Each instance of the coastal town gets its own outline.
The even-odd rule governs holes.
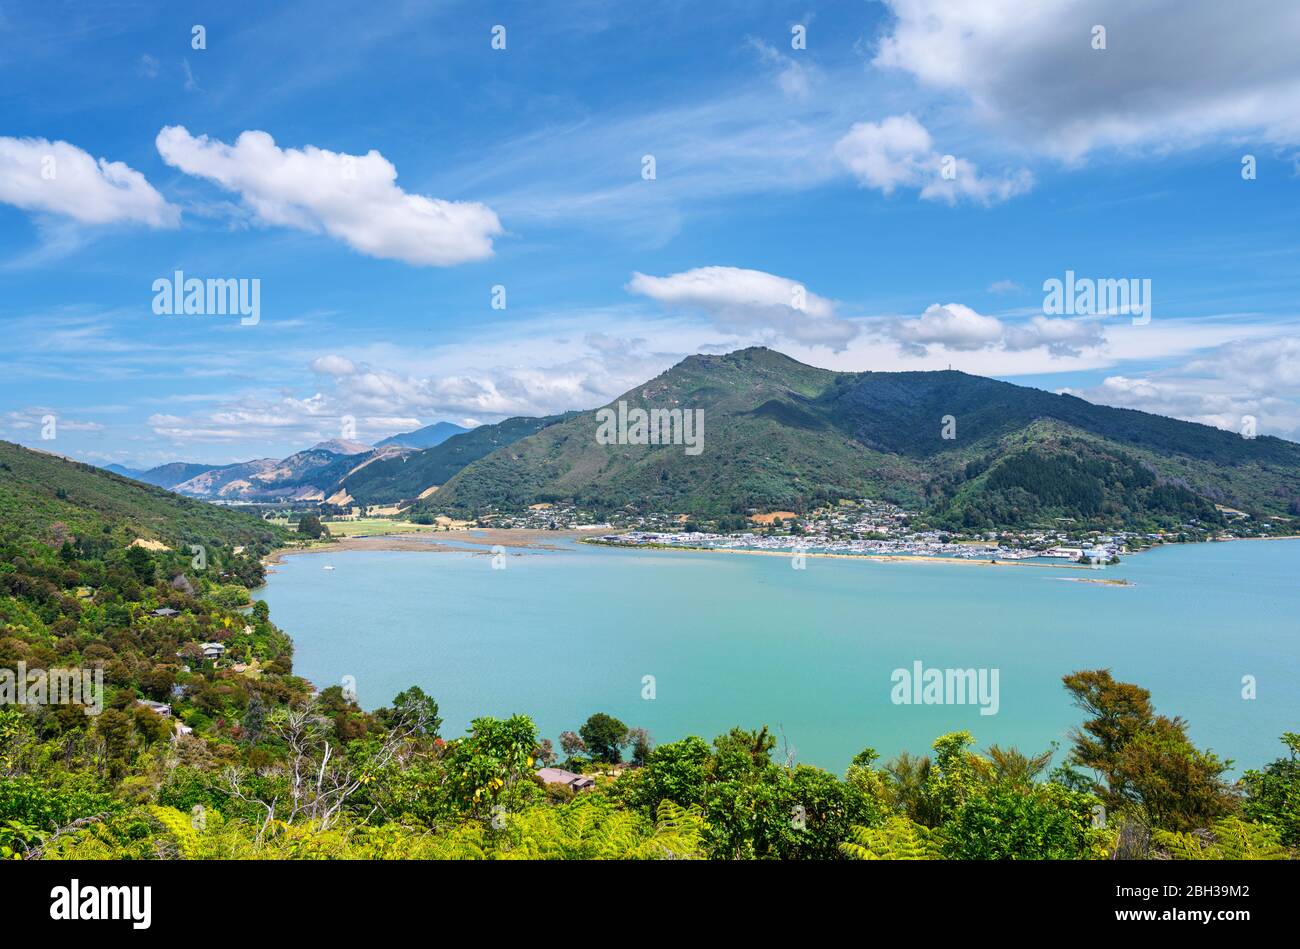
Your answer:
[[[1285,525],[1254,519],[1235,511],[1225,511],[1227,527],[1189,521],[1172,530],[1143,531],[1090,529],[1063,518],[1058,526],[971,532],[957,532],[928,526],[921,514],[881,500],[843,500],[803,515],[791,511],[755,512],[709,519],[669,513],[624,513],[602,517],[566,504],[536,504],[525,511],[481,514],[471,526],[496,529],[583,530],[586,543],[629,548],[681,548],[851,555],[936,557],[986,561],[1056,560],[1099,566],[1117,563],[1122,556],[1161,544],[1281,536]]]
[[[589,542],[626,547],[670,547],[850,555],[942,557],[969,560],[1001,560],[1010,561],[1049,558],[1100,565],[1118,562],[1121,554],[1160,541],[1130,533],[1072,532],[1064,529],[1023,532],[990,532],[968,535],[912,526],[917,515],[887,502],[864,500],[819,510],[804,518],[790,511],[750,515],[748,528],[726,532],[690,529],[697,526],[686,522],[672,529],[646,527],[589,538]]]

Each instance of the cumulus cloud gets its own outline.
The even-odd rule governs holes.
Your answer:
[[[874,65],[906,71],[928,86],[965,95],[981,118],[1030,147],[1071,161],[1100,146],[1172,145],[1247,132],[1274,142],[1292,144],[1300,140],[1300,6],[1263,0],[1162,0],[1138,4],[1125,0],[980,0],[885,0],[895,18],[877,48]],[[1106,49],[1093,49],[1093,26],[1106,28]]]
[[[953,205],[964,198],[987,206],[1007,200],[1032,188],[1033,174],[1023,169],[1004,177],[981,177],[976,166],[965,159],[942,155],[935,151],[929,131],[911,115],[890,116],[879,123],[858,122],[835,144],[834,155],[864,186],[877,189],[888,195],[900,188],[919,189],[920,197],[927,200],[941,200]]]
[[[1001,340],[1004,327],[998,318],[982,315],[962,304],[951,303],[946,305],[933,304],[926,309],[920,318],[902,321],[895,327],[894,336],[910,352],[922,353],[928,344],[938,344],[952,350],[965,351],[983,348]]]
[[[768,331],[798,342],[821,345],[840,351],[858,332],[858,327],[837,315],[834,303],[809,291],[798,282],[762,271],[724,266],[707,266],[661,277],[635,272],[625,289],[668,305],[701,310],[708,314],[718,328],[731,332]]]
[[[149,184],[144,175],[123,163],[94,158],[83,150],[66,142],[35,138],[0,137],[0,201],[26,210],[67,216],[85,224],[142,223],[155,228],[175,227],[180,221],[180,212]]]
[[[1038,316],[1023,324],[1007,324],[998,318],[981,314],[961,303],[930,305],[919,318],[898,321],[890,326],[889,333],[909,355],[923,355],[932,344],[951,351],[968,352],[989,348],[999,348],[1009,351],[1023,351],[1044,347],[1052,356],[1076,356],[1085,348],[1104,345],[1106,339],[1098,322],[1089,320],[1054,319]]]
[[[494,210],[477,202],[453,202],[406,192],[396,185],[397,169],[377,151],[355,156],[312,147],[281,149],[265,131],[244,131],[232,146],[200,135],[196,139],[184,127],[171,126],[161,129],[155,144],[166,162],[188,174],[209,179],[229,191],[238,193],[251,213],[262,223],[327,234],[368,256],[400,260],[417,266],[447,266],[488,258],[493,254],[493,237],[503,232]]]

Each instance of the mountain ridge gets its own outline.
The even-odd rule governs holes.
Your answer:
[[[1300,505],[1300,445],[1270,436],[1247,439],[1223,430],[950,370],[923,372],[836,372],[806,365],[761,346],[722,355],[694,355],[609,402],[647,409],[703,408],[705,453],[694,459],[673,445],[597,444],[595,408],[475,460],[457,473],[432,497],[416,503],[416,512],[469,514],[522,508],[537,503],[571,502],[600,512],[625,508],[705,515],[736,514],[756,510],[801,510],[846,497],[878,498],[933,512],[938,521],[970,527],[1085,515],[1098,521],[1176,522],[1185,518],[1214,519],[1217,502],[1282,517]],[[1066,497],[1048,488],[1047,474],[1069,471],[1073,464],[1086,472]]]
[[[376,442],[373,447],[379,448],[391,445],[414,449],[421,449],[435,447],[450,438],[472,430],[448,421],[440,421],[413,431],[394,435]]]

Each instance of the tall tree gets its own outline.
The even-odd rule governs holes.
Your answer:
[[[1194,746],[1186,734],[1187,724],[1182,718],[1155,715],[1148,690],[1114,680],[1109,670],[1087,670],[1064,676],[1063,681],[1075,704],[1090,716],[1080,729],[1073,730],[1071,763],[1094,770],[1102,778],[1092,788],[1111,810],[1134,812],[1155,827],[1177,831],[1203,828],[1234,810],[1237,801],[1224,776],[1232,764]]]
[[[621,761],[621,747],[627,743],[627,726],[617,719],[605,713],[594,713],[579,730],[579,734],[595,760],[607,763],[617,763]]]

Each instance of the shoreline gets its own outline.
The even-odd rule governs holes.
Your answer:
[[[990,567],[1007,566],[1021,566],[1060,569],[1093,570],[1093,567],[1071,562],[1056,563],[1036,562],[1021,560],[999,560],[932,556],[928,555],[896,554],[842,553],[803,551],[804,556],[809,557],[890,562],[912,562],[969,565]],[[677,545],[643,546],[624,546],[612,544],[591,544],[621,550],[636,550],[662,552],[667,551],[719,553],[783,557],[790,558],[794,551],[758,550],[731,548],[717,548]]]
[[[455,531],[422,531],[339,538],[328,544],[280,548],[271,552],[261,563],[271,569],[288,556],[353,551],[491,554],[491,548],[498,545],[516,551],[561,551],[567,549],[551,541],[572,541],[619,550],[700,552],[785,557],[793,556],[794,550],[759,550],[679,545],[655,545],[627,546],[591,541],[591,535],[609,533],[608,528],[577,528],[555,531],[531,528],[472,528]],[[894,562],[910,562],[986,566],[1017,566],[1091,571],[1097,568],[1067,561],[1062,562],[948,557],[918,554],[824,552],[804,550],[805,557]],[[1193,542],[1200,543],[1300,540],[1300,535],[1282,535],[1270,537],[1244,537]],[[1129,552],[1124,560],[1161,547],[1185,545],[1181,544],[1163,544]]]
[[[330,543],[301,547],[288,547],[275,549],[261,561],[268,568],[278,565],[285,557],[298,555],[358,551],[393,552],[468,553],[479,555],[490,555],[493,547],[498,545],[515,550],[561,551],[565,548],[546,540],[574,540],[592,532],[581,529],[558,531],[531,529],[474,528],[461,531],[437,532],[411,532],[340,538]],[[437,539],[441,535],[453,544]]]
[[[811,557],[898,562],[908,561],[947,564],[967,564],[987,566],[1014,566],[1041,567],[1058,569],[1093,570],[1098,568],[1071,561],[1062,562],[948,557],[914,554],[839,553],[804,550],[804,556]],[[705,552],[791,557],[794,550],[759,550],[666,544],[624,545],[583,540],[586,544],[624,550]],[[1131,558],[1159,549],[1207,544],[1244,541],[1265,541],[1300,540],[1300,535],[1280,535],[1267,537],[1240,537],[1157,544],[1127,552],[1120,564],[1103,566],[1121,566]]]

